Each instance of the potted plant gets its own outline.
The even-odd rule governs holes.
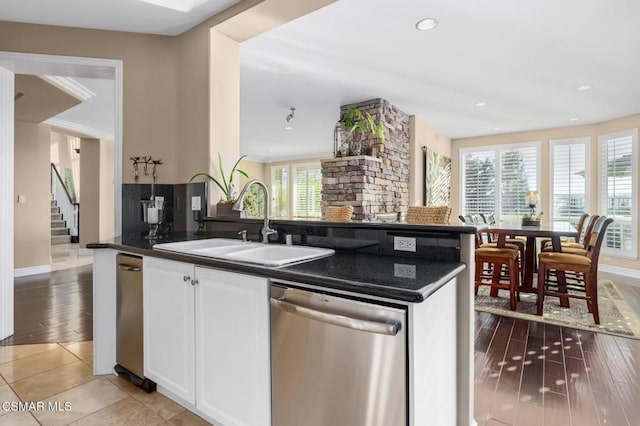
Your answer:
[[[221,156],[218,152],[218,161],[221,178],[221,181],[215,178],[209,174],[204,172],[197,173],[191,177],[190,181],[202,176],[208,179],[216,185],[220,189],[224,196],[218,201],[216,215],[219,216],[240,216],[240,212],[235,212],[232,207],[236,200],[236,194],[233,180],[235,173],[238,173],[249,179],[248,173],[238,168],[239,164],[246,156],[246,155],[241,156],[235,163],[228,175],[225,175]]]
[[[353,107],[348,110],[341,122],[351,133],[358,131],[360,135],[358,140],[353,139],[350,149],[350,155],[360,155],[362,150],[362,143],[369,133],[380,141],[373,144],[374,145],[379,145],[384,144],[385,140],[384,125],[381,123],[376,123],[372,115],[368,112],[364,113],[357,107]]]

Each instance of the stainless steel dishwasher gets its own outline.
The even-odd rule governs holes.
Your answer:
[[[400,307],[391,307],[298,289],[281,283],[273,283],[271,287],[272,377],[272,426],[340,426],[399,426],[407,424],[407,373],[406,310]]]
[[[154,392],[157,384],[148,379],[144,378],[143,351],[143,298],[142,257],[119,253],[116,258],[117,263],[116,286],[116,360],[117,364],[114,368],[118,375],[130,381],[148,392]]]

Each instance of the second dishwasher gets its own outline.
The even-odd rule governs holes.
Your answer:
[[[117,262],[116,285],[116,360],[117,364],[114,368],[118,375],[130,381],[147,392],[155,391],[157,385],[144,377],[143,350],[143,298],[142,257],[119,253],[116,258]]]

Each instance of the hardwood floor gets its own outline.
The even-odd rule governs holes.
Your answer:
[[[637,425],[640,418],[640,341],[477,312],[476,317],[475,354],[475,418],[479,425],[532,425],[584,426],[593,425]]]
[[[93,310],[92,291],[92,264],[80,267],[56,271],[46,274],[15,279],[14,296],[15,303],[14,328],[15,332],[13,336],[0,341],[0,346],[29,344],[38,343],[84,341],[93,339],[93,325],[92,314]]]

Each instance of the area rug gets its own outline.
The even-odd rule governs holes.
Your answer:
[[[640,340],[640,319],[621,296],[614,283],[608,279],[601,279],[598,281],[600,325],[594,324],[593,315],[588,312],[585,300],[570,299],[570,308],[559,307],[559,299],[554,297],[545,298],[543,317],[536,315],[537,295],[522,293],[515,312],[509,309],[509,291],[500,289],[498,297],[489,296],[490,288],[486,286],[481,286],[475,300],[475,310],[511,317],[546,323],[578,329],[604,333],[636,339]]]

